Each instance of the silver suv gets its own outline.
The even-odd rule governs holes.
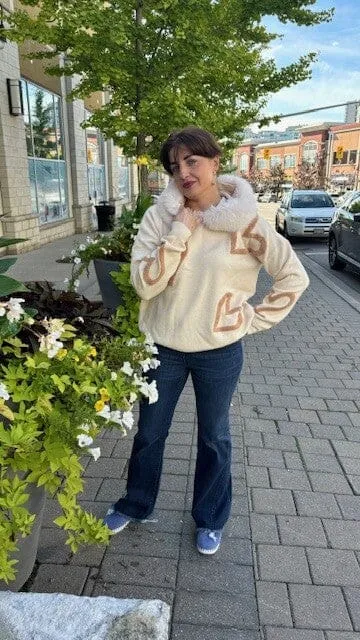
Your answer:
[[[276,213],[275,227],[278,232],[281,233],[290,240],[293,237],[327,237],[332,219],[335,212],[335,206],[333,201],[326,191],[318,190],[292,190],[283,197],[279,208]]]

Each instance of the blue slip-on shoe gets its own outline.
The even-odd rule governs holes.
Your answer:
[[[215,554],[219,547],[221,542],[222,536],[222,530],[213,530],[202,528],[198,528],[196,535],[196,545],[197,549],[201,554],[210,555]]]
[[[113,505],[108,511],[105,517],[104,516],[103,522],[110,530],[111,534],[116,534],[123,530],[131,521],[130,517],[115,510]]]

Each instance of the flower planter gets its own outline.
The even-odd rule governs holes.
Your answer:
[[[42,521],[43,512],[45,503],[45,491],[43,487],[38,487],[34,485],[30,485],[29,490],[29,499],[25,506],[28,508],[31,513],[36,515],[31,534],[23,538],[19,536],[18,543],[19,551],[14,554],[14,558],[19,561],[15,568],[17,573],[15,579],[7,584],[0,579],[0,590],[19,591],[31,575],[36,558]]]
[[[115,312],[116,308],[122,304],[122,294],[110,276],[110,272],[119,270],[119,266],[124,263],[118,261],[114,261],[102,259],[94,259],[94,266],[99,285],[100,291],[104,305],[113,312]]]

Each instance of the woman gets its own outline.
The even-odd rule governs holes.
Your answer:
[[[135,437],[129,467],[126,495],[113,505],[104,520],[113,534],[121,531],[132,520],[144,520],[152,513],[158,492],[165,442],[177,402],[190,372],[195,392],[198,421],[198,443],[192,512],[197,528],[196,543],[199,553],[212,554],[219,548],[223,528],[229,516],[231,503],[231,443],[229,429],[229,407],[242,367],[242,337],[274,326],[288,314],[309,283],[306,273],[288,241],[275,232],[265,220],[257,215],[255,198],[249,184],[241,178],[223,175],[217,179],[221,150],[210,133],[195,127],[188,127],[170,135],[162,147],[160,159],[172,179],[156,203],[144,215],[133,248],[131,270],[133,284],[142,300],[139,323],[141,330],[150,333],[158,347],[161,366],[149,373],[149,381],[156,380],[160,399],[154,404],[141,402],[138,432]],[[273,287],[261,304],[254,308],[246,301],[255,293],[258,274],[262,265],[274,279]]]

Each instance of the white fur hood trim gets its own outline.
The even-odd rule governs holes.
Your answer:
[[[243,228],[245,222],[249,217],[254,217],[257,212],[257,203],[252,189],[250,185],[245,179],[230,175],[222,175],[218,177],[218,183],[222,198],[220,204],[211,206],[203,212],[203,224],[211,230],[218,231],[235,232]],[[184,204],[184,198],[172,179],[167,187],[157,200],[156,207],[160,215],[168,217],[168,213],[174,216],[178,213],[180,206]]]

